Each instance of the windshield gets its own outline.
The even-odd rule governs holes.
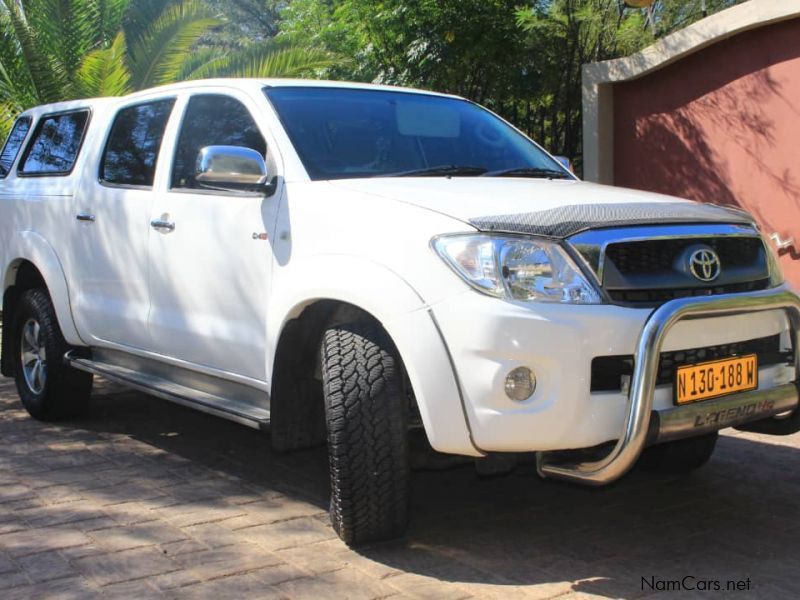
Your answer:
[[[314,87],[280,87],[265,89],[265,93],[273,105],[311,180],[418,175],[423,176],[453,176],[500,175],[504,172],[528,173],[537,176],[571,177],[560,165],[529,140],[488,111],[466,100],[423,94],[376,90]]]

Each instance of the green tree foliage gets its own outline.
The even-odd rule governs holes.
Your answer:
[[[307,36],[314,42],[352,61],[331,66],[326,73],[329,77],[423,87],[459,94],[486,105],[525,130],[552,151],[580,160],[581,136],[581,70],[584,63],[624,56],[639,50],[657,39],[710,13],[732,5],[742,0],[658,0],[648,9],[632,8],[618,0],[292,0],[282,14],[281,30],[290,36]]]
[[[221,76],[300,76],[330,65],[333,59],[328,51],[294,44],[289,38],[278,41],[270,39],[243,40],[235,47],[214,43],[212,33],[229,25],[224,15],[202,0],[134,0],[95,0],[0,0],[0,133],[6,133],[15,115],[30,106],[74,98],[124,94],[131,91],[185,79]]]

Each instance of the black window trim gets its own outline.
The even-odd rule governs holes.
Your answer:
[[[168,100],[172,100],[173,104],[170,114],[165,125],[164,136],[172,118],[174,110],[178,100],[177,95],[173,95],[144,99],[138,99],[134,102],[129,103],[119,107],[110,120],[109,126],[103,141],[103,150],[97,168],[97,183],[103,187],[115,189],[123,189],[152,191],[155,187],[155,171],[154,174],[154,182],[151,186],[132,184],[122,184],[109,182],[105,180],[101,176],[111,134],[117,118],[122,111],[140,106],[157,103]],[[164,137],[162,135],[162,140],[155,166],[157,171],[158,166],[158,162],[161,158],[161,152],[164,148]]]
[[[258,192],[231,190],[222,190],[195,188],[182,188],[173,186],[174,167],[177,155],[180,137],[191,99],[197,96],[223,96],[237,101],[249,114],[264,141],[267,152],[266,161],[270,151],[270,145],[267,137],[250,109],[242,99],[229,91],[193,90],[186,98],[182,108],[182,112],[174,140],[166,193],[212,195],[228,197],[251,198],[263,198],[266,194],[262,192]]]
[[[43,114],[38,117],[36,125],[28,140],[24,151],[18,161],[16,175],[22,178],[55,177],[66,177],[71,175],[79,161],[84,143],[92,120],[93,112],[91,107],[82,107],[80,108],[70,109]],[[34,172],[23,172],[22,167],[27,159],[32,147],[32,145],[45,121],[49,118],[72,114],[83,113],[87,113],[87,117],[76,152],[75,159],[71,167],[68,171]]]
[[[0,171],[0,180],[4,180],[14,171],[14,167],[21,155],[28,141],[28,139],[34,129],[34,118],[30,115],[22,115],[16,118],[9,133],[9,139],[8,137],[0,150],[0,155],[5,152],[10,136],[14,129],[20,121],[28,121],[28,130],[19,147],[16,152],[7,172],[4,174]]]

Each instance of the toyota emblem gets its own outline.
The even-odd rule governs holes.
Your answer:
[[[697,279],[704,282],[710,282],[715,280],[719,275],[721,271],[721,263],[719,257],[715,251],[709,248],[701,248],[691,253],[688,260],[690,273]]]

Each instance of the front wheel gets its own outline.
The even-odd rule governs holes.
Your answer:
[[[351,545],[401,536],[406,529],[408,516],[409,461],[408,442],[408,399],[404,391],[402,373],[394,347],[385,331],[375,322],[359,322],[334,327],[326,331],[322,345],[322,367],[331,485],[330,515],[333,527],[342,540]]]
[[[12,341],[16,343],[13,351],[15,363],[15,382],[22,404],[29,414],[36,419],[45,421],[82,415],[87,411],[93,380],[92,375],[71,368],[63,363],[63,357],[70,348],[61,333],[52,303],[47,293],[40,289],[33,289],[25,292],[20,299],[13,321]]]

